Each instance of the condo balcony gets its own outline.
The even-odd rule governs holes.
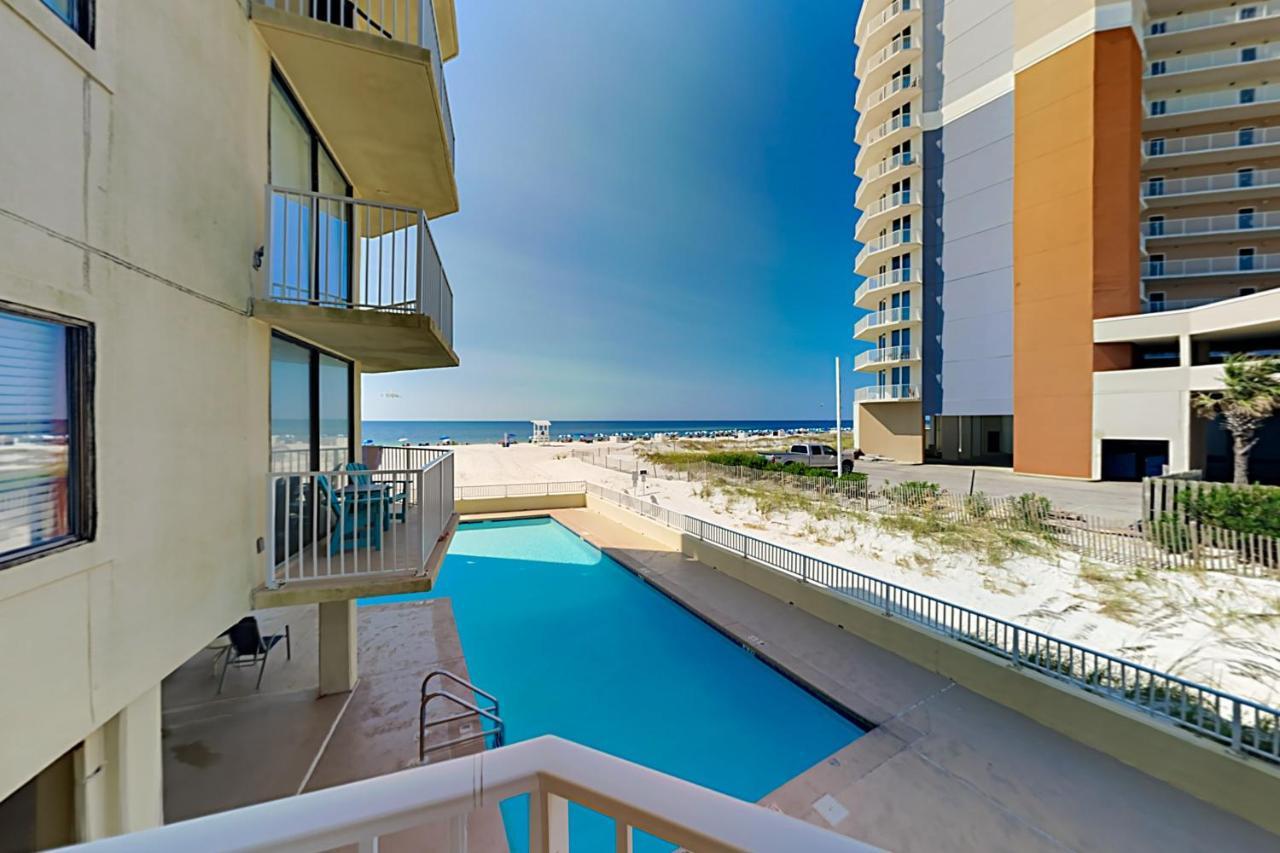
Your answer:
[[[916,384],[899,384],[897,385],[880,385],[857,388],[855,394],[855,402],[860,403],[891,402],[912,402],[921,400],[920,386]]]
[[[862,213],[856,224],[855,231],[855,239],[866,243],[868,235],[878,234],[891,218],[895,218],[911,214],[920,210],[922,205],[922,194],[915,191],[905,191],[887,195],[871,203]]]
[[[1280,84],[1256,84],[1172,97],[1148,99],[1143,126],[1147,131],[1196,124],[1234,121],[1275,114],[1280,98]]]
[[[352,472],[329,471],[271,472],[266,481],[267,528],[264,582],[253,595],[255,608],[429,590],[456,528],[453,452],[446,449],[413,447],[405,454],[413,464],[405,468]]]
[[[1277,236],[1280,232],[1280,212],[1241,212],[1231,214],[1162,220],[1156,219],[1142,223],[1142,233],[1148,244],[1210,242],[1227,239],[1239,238],[1245,235],[1256,236],[1260,238]]]
[[[856,289],[853,303],[854,307],[870,310],[875,308],[879,300],[894,292],[917,289],[923,284],[922,275],[920,269],[911,268],[891,270],[867,277],[861,285]]]
[[[918,58],[921,53],[921,44],[919,38],[913,38],[910,34],[896,38],[872,56],[865,63],[859,63],[859,74],[860,86],[875,88],[887,82],[890,74]]]
[[[311,0],[250,0],[250,14],[273,56],[362,197],[422,209],[431,218],[458,210],[454,168],[454,137],[442,62],[444,58],[432,0],[378,0],[374,2],[315,2]],[[441,8],[452,8],[448,0],[441,0]]]
[[[1280,127],[1245,127],[1237,130],[1173,138],[1155,137],[1146,139],[1143,144],[1144,168],[1151,169],[1201,163],[1231,162],[1246,158],[1263,158],[1280,156]]]
[[[1280,272],[1280,254],[1254,254],[1200,258],[1152,260],[1142,262],[1141,273],[1144,280],[1157,280],[1165,282],[1212,277],[1230,277],[1234,278]]]
[[[854,273],[865,275],[869,269],[876,268],[887,254],[907,252],[921,247],[921,235],[918,230],[903,229],[885,234],[866,243],[856,257]]]
[[[863,129],[879,125],[892,116],[892,111],[920,95],[919,79],[913,75],[903,75],[878,88],[868,90],[864,87],[859,87],[858,96],[855,100],[855,108],[860,114],[855,125],[855,135],[861,134]]]
[[[1176,299],[1172,300],[1143,298],[1141,305],[1141,313],[1159,313],[1184,310],[1198,307],[1236,297],[1236,294],[1225,294],[1219,297],[1206,297],[1186,299]]]
[[[866,16],[862,20],[856,40],[860,48],[860,53],[865,52],[870,56],[876,54],[894,35],[921,17],[923,0],[894,0],[890,3],[886,3],[882,0],[870,0],[865,5],[862,14]]]
[[[878,311],[873,311],[857,321],[854,327],[854,339],[863,339],[870,333],[878,334],[885,331],[890,331],[895,328],[902,328],[909,325],[920,323],[922,318],[921,309],[913,307],[891,308]]]
[[[1280,43],[1254,43],[1223,49],[1184,54],[1148,60],[1144,76],[1147,92],[1157,89],[1232,83],[1246,67],[1250,75],[1269,76],[1280,68]]]
[[[1280,33],[1280,1],[1227,4],[1199,11],[1151,19],[1148,23],[1144,43],[1149,54],[1158,55],[1167,51],[1180,51],[1272,36]]]
[[[856,356],[854,362],[854,370],[876,370],[890,366],[919,361],[921,357],[921,351],[919,347],[909,346],[887,346],[872,349]]]
[[[265,261],[260,291],[253,303],[253,314],[268,323],[359,361],[365,373],[458,365],[459,361],[453,349],[453,295],[430,233],[425,214],[422,210],[269,186],[267,194]]]
[[[912,152],[903,152],[879,161],[867,167],[866,174],[860,174],[861,181],[855,193],[855,206],[862,210],[869,203],[868,199],[878,198],[888,185],[917,173],[920,168],[920,158]]]
[[[861,170],[868,164],[882,159],[895,146],[900,145],[914,139],[922,134],[922,129],[918,120],[909,113],[893,116],[881,124],[867,131],[863,137],[854,140],[860,147],[855,157],[855,171]]]
[[[1211,202],[1242,200],[1273,195],[1280,186],[1280,169],[1242,169],[1238,171],[1209,175],[1167,179],[1159,176],[1149,176],[1143,179],[1141,186],[1142,196],[1149,208],[1179,206]]]

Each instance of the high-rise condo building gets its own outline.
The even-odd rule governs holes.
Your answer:
[[[1220,426],[1192,415],[1191,394],[1221,387],[1221,362],[1228,353],[1280,351],[1280,276],[1280,210],[1271,210],[1280,184],[1280,83],[1272,82],[1279,65],[1280,4],[1153,0],[1113,3],[1025,0],[869,0],[862,8],[856,32],[858,209],[855,307],[864,310],[853,337],[872,346],[855,359],[855,369],[874,381],[856,392],[858,440],[865,451],[912,463],[932,459],[1012,466],[1018,472],[1090,479],[1134,479],[1145,474],[1200,469],[1212,476],[1229,468],[1228,438]],[[1264,480],[1280,477],[1280,428],[1270,427],[1255,454],[1253,475]]]

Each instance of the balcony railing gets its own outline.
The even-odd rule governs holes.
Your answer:
[[[1192,299],[1162,300],[1154,300],[1144,299],[1141,308],[1141,313],[1158,313],[1188,309],[1218,302],[1233,297],[1228,294],[1220,297],[1208,297]]]
[[[911,152],[903,152],[877,162],[863,177],[863,187],[868,182],[876,180],[901,167],[916,165],[920,160]]]
[[[1144,153],[1150,157],[1170,156],[1229,150],[1269,144],[1280,144],[1280,127],[1266,127],[1264,128],[1243,128],[1233,131],[1204,134],[1175,138],[1156,138],[1145,140],[1143,147]]]
[[[1280,169],[1260,169],[1163,180],[1147,178],[1142,183],[1142,194],[1144,198],[1168,197],[1201,193],[1241,190],[1270,187],[1280,185]]]
[[[1280,271],[1280,254],[1259,254],[1255,255],[1181,259],[1151,260],[1142,263],[1142,276],[1149,279],[1257,273]]]
[[[904,206],[921,205],[921,193],[913,191],[905,191],[890,194],[878,200],[863,211],[863,220]]]
[[[897,0],[866,22],[860,44],[865,45],[873,39],[881,29],[893,22],[898,16],[906,12],[919,11],[921,4],[921,0]]]
[[[1280,84],[1261,84],[1254,86],[1246,86],[1163,99],[1150,99],[1147,105],[1147,115],[1151,118],[1238,106],[1272,103],[1280,100]]]
[[[1270,17],[1280,14],[1280,2],[1261,2],[1228,6],[1184,14],[1154,19],[1148,23],[1147,35],[1151,37]]]
[[[1182,237],[1215,234],[1223,234],[1255,230],[1280,228],[1280,212],[1262,212],[1242,213],[1163,220],[1150,220],[1143,223],[1142,233],[1148,237]]]
[[[894,288],[906,285],[922,284],[922,275],[918,269],[897,269],[867,277],[855,292],[854,303],[860,303],[863,298],[872,293],[889,288]]]
[[[899,384],[897,385],[882,385],[865,387],[856,389],[855,400],[858,402],[907,401],[920,400],[920,386],[916,384]]]
[[[920,359],[920,348],[911,346],[889,346],[870,350],[855,357],[854,368],[859,369],[879,365],[907,361],[915,361]]]
[[[340,849],[378,851],[381,838],[412,829],[420,850],[424,835],[451,853],[467,851],[467,816],[482,808],[495,808],[504,800],[528,794],[530,800],[527,847],[530,851],[574,851],[568,804],[575,803],[614,820],[616,841],[609,849],[630,850],[639,831],[688,850],[790,850],[817,853],[870,853],[877,849],[821,827],[549,734],[481,753],[214,814],[137,833],[96,841],[85,848],[92,853],[166,853],[177,850],[285,850],[308,853]]]
[[[868,132],[866,136],[861,142],[863,148],[873,145],[896,131],[918,125],[913,119],[909,112],[895,116]]]
[[[434,457],[421,468],[273,473],[267,476],[266,588],[273,589],[292,582],[357,580],[394,573],[420,575],[454,513],[454,458],[451,451],[433,449]]]
[[[267,266],[263,299],[288,304],[424,315],[435,321],[450,347],[453,340],[453,295],[422,210],[336,196],[271,187],[267,190],[269,237],[265,250]]]
[[[1148,60],[1145,77],[1149,79],[1170,75],[1241,65],[1280,58],[1280,42],[1248,45],[1220,50],[1188,54],[1158,59]]]
[[[872,254],[919,242],[920,238],[919,232],[908,229],[901,229],[876,238],[867,243],[858,254],[855,262],[855,266],[863,264]]]
[[[267,6],[332,25],[419,47],[428,50],[442,117],[447,131],[450,161],[453,160],[455,143],[442,57],[432,0],[256,0]]]
[[[865,103],[861,108],[861,112],[864,114],[875,108],[897,93],[911,89],[918,89],[918,81],[914,75],[903,75],[892,80],[869,95]]]
[[[904,308],[892,308],[881,311],[874,311],[861,318],[855,325],[854,331],[855,337],[870,329],[886,326],[920,322],[921,318],[920,308],[906,307]]]
[[[874,71],[897,55],[904,52],[920,46],[909,34],[895,39],[889,45],[874,54],[865,65],[864,78],[870,76]]]

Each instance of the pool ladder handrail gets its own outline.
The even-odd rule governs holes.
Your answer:
[[[498,697],[443,668],[430,671],[423,680],[420,692],[419,727],[419,763],[425,762],[427,753],[444,748],[494,736],[494,748],[503,746],[505,726],[500,714]],[[479,717],[492,723],[494,728],[484,729],[482,721],[480,731],[467,734],[427,748],[427,733],[432,727],[462,720],[471,717]],[[482,707],[444,689],[428,690],[431,680],[437,677],[449,680],[478,696],[482,696],[493,704],[488,707]],[[429,702],[436,698],[440,698],[462,707],[462,712],[427,722],[426,713]]]

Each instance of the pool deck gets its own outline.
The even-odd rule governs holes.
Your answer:
[[[765,797],[761,803],[861,840],[896,851],[933,850],[1277,850],[1280,840],[1261,828],[1169,786],[798,609],[667,548],[639,532],[584,508],[514,515],[550,515],[760,655],[875,727],[868,733]]]

